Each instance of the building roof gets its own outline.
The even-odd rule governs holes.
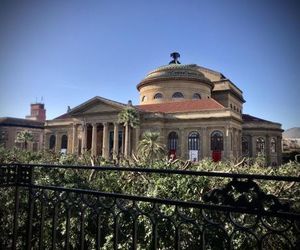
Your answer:
[[[102,102],[115,107],[121,110],[128,106],[128,105],[102,97],[98,96],[95,96],[87,101],[73,108],[68,112],[61,115],[55,118],[54,119],[54,120],[63,119],[67,119],[72,117],[71,115],[79,111],[83,108],[87,106],[92,105],[98,102]]]
[[[243,121],[246,122],[258,122],[271,123],[275,123],[267,120],[266,120],[256,117],[252,116],[248,114],[243,114],[242,117]]]
[[[147,74],[147,76],[136,86],[139,91],[141,87],[147,84],[150,84],[157,81],[174,80],[184,80],[195,81],[207,84],[212,88],[213,86],[210,80],[199,70],[199,66],[195,64],[170,64],[158,68],[154,70]]]
[[[202,99],[200,100],[193,100],[183,101],[173,102],[154,104],[137,105],[135,107],[142,111],[147,112],[167,113],[188,112],[198,111],[211,110],[218,110],[225,109],[225,107],[213,99]]]
[[[71,116],[68,112],[66,113],[65,113],[53,119],[53,120],[66,119],[71,118]]]
[[[7,117],[1,117],[0,120],[0,126],[8,126],[19,127],[36,128],[44,128],[44,122],[32,120],[19,118]]]

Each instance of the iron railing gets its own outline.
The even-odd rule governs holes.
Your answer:
[[[2,204],[0,204],[0,249],[7,249],[298,249],[300,241],[300,224],[299,197],[295,197],[285,200],[261,188],[262,182],[273,183],[291,183],[288,188],[299,188],[300,177],[255,175],[197,171],[139,168],[36,165],[22,164],[0,164],[0,197]],[[158,175],[171,181],[174,178],[201,178],[219,178],[222,185],[206,191],[202,190],[200,200],[187,200],[144,196],[140,194],[122,193],[118,190],[100,190],[88,188],[80,183],[57,183],[55,175],[64,180],[67,171],[73,172],[72,178],[77,175],[81,175],[85,171],[90,171],[90,176],[95,173],[108,174],[114,173],[123,179],[122,174],[133,174],[133,182],[145,175]],[[52,178],[44,178],[51,174]]]

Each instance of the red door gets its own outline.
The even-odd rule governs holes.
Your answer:
[[[217,162],[221,160],[221,151],[219,150],[214,150],[212,153],[212,160],[215,162]]]

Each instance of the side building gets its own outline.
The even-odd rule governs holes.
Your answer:
[[[31,114],[28,116],[26,116],[26,119],[9,117],[0,117],[0,145],[8,149],[12,149],[13,147],[17,147],[22,148],[24,145],[20,142],[17,141],[18,134],[25,131],[29,132],[32,136],[32,140],[27,142],[26,142],[28,150],[36,151],[44,149],[44,124],[46,117],[46,111],[44,107],[44,104],[40,103],[31,104]]]

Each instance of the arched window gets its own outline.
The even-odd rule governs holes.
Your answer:
[[[276,139],[274,138],[272,138],[270,142],[270,145],[271,153],[276,153]]]
[[[191,132],[188,137],[188,150],[199,150],[199,133],[195,132]]]
[[[175,92],[172,96],[172,98],[184,98],[184,95],[180,92]]]
[[[176,132],[171,132],[170,134],[169,132],[168,141],[168,147],[169,151],[175,151],[177,150],[178,142],[178,136]]]
[[[49,149],[52,149],[50,150],[55,149],[56,139],[55,135],[51,135],[49,141]]]
[[[242,137],[242,154],[244,155],[248,155],[249,153],[249,143],[247,138],[246,137]]]
[[[264,154],[265,150],[265,141],[262,137],[258,137],[260,138],[257,138],[256,143],[256,147],[257,153],[260,153]]]
[[[211,138],[211,150],[215,150],[222,151],[223,149],[223,133],[219,131],[214,131],[213,133],[212,131]]]
[[[154,95],[154,99],[162,99],[163,97],[164,96],[160,93],[157,93]]]
[[[201,99],[201,95],[198,93],[194,93],[192,99],[196,99],[194,100],[198,99]]]
[[[67,135],[63,135],[61,138],[61,149],[62,149],[66,150],[68,146],[68,139]]]
[[[142,102],[147,101],[147,97],[145,96],[142,97]]]

